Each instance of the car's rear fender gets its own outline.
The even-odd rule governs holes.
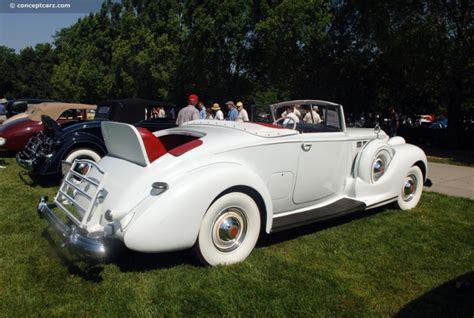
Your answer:
[[[265,184],[261,178],[241,165],[236,163],[227,162],[204,166],[193,170],[184,175],[169,181],[169,189],[154,200],[146,200],[136,210],[136,215],[130,224],[124,231],[124,241],[126,246],[134,250],[149,252],[155,252],[177,250],[192,247],[197,238],[202,218],[215,199],[229,189],[253,189],[262,199],[265,211],[260,211],[265,217],[264,225],[266,232],[270,231],[272,224],[272,206],[270,194]]]

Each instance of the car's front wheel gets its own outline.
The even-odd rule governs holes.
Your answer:
[[[260,215],[258,207],[253,199],[244,193],[234,192],[225,195],[216,200],[209,208],[204,216],[201,224],[197,241],[194,247],[194,250],[200,260],[204,263],[212,266],[222,264],[229,264],[241,262],[247,258],[254,248],[260,233]]]
[[[400,209],[404,210],[408,210],[414,208],[418,203],[421,197],[423,189],[423,176],[422,172],[418,166],[412,166],[407,173],[401,186],[401,190],[397,199],[397,204]]]

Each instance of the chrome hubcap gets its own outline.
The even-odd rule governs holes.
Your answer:
[[[373,177],[374,181],[376,181],[384,174],[385,170],[385,162],[383,159],[379,158],[377,158],[374,163],[373,166]]]
[[[232,207],[224,210],[219,214],[214,223],[212,231],[212,240],[217,249],[224,252],[229,252],[234,250],[240,246],[245,237],[247,229],[247,220],[242,210],[236,207]]]
[[[413,199],[415,195],[416,191],[416,189],[417,179],[415,175],[410,175],[406,177],[403,187],[402,192],[403,200],[407,202]]]

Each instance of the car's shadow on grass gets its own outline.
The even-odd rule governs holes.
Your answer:
[[[139,272],[169,268],[181,265],[188,265],[199,266],[199,264],[193,257],[192,253],[188,250],[175,252],[161,253],[142,253],[133,251],[126,248],[122,242],[116,241],[112,242],[108,247],[109,256],[101,260],[96,260],[78,255],[65,246],[57,236],[49,227],[43,231],[42,235],[48,242],[53,252],[67,268],[70,274],[78,276],[88,281],[99,283],[104,279],[100,276],[106,264],[112,264],[116,266],[123,272]]]
[[[43,231],[42,235],[49,243],[53,252],[67,268],[70,274],[73,275],[78,276],[85,280],[98,283],[102,281],[101,273],[103,269],[102,264],[88,261],[87,262],[82,258],[75,255],[71,253],[67,247],[63,247],[59,239],[55,235],[51,235],[51,231],[50,228],[47,228]]]
[[[405,317],[472,317],[474,313],[474,272],[472,271],[453,279],[433,289],[404,306],[394,317],[400,318]]]
[[[18,175],[22,182],[26,185],[33,188],[36,187],[46,187],[59,186],[61,179],[57,176],[45,177],[41,177],[30,174],[28,171],[19,171]]]
[[[140,272],[153,270],[170,268],[183,265],[189,265],[197,267],[203,266],[194,255],[191,250],[161,253],[142,253],[130,250],[125,247],[123,243],[116,241],[110,246],[109,253],[109,257],[101,262],[92,262],[69,252],[68,248],[62,248],[57,239],[53,238],[50,231],[47,229],[43,231],[43,235],[49,242],[53,250],[58,257],[68,269],[71,275],[76,275],[86,280],[98,283],[102,281],[101,273],[107,264],[111,264],[116,266],[123,272]],[[295,239],[302,236],[318,232],[332,227],[341,225],[355,220],[373,215],[385,211],[384,207],[367,211],[356,212],[352,214],[299,227],[292,229],[270,234],[261,235],[257,244],[256,248],[264,247]]]
[[[199,267],[203,266],[194,255],[191,250],[187,250],[167,253],[155,253],[151,254],[132,251],[122,246],[118,252],[110,262],[116,265],[124,272],[145,271],[165,268],[169,268],[181,265],[189,265]],[[379,208],[374,210],[357,212],[346,216],[316,223],[268,235],[261,235],[257,244],[256,248],[273,245],[285,241],[295,239],[300,236],[309,234],[323,230],[330,227],[337,226],[361,218],[382,212],[384,208]]]

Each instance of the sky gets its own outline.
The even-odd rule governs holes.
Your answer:
[[[0,45],[6,46],[14,49],[18,52],[22,49],[28,46],[34,46],[39,43],[53,42],[53,35],[62,28],[67,27],[73,24],[81,17],[87,15],[86,13],[70,13],[64,14],[52,13],[48,14],[44,13],[40,14],[10,14],[0,13]]]
[[[15,49],[18,52],[22,49],[28,46],[34,46],[39,43],[53,42],[53,37],[56,32],[75,23],[78,19],[89,14],[90,11],[95,12],[99,10],[102,0],[0,0],[0,45]],[[10,6],[18,6],[22,3],[40,3],[69,3],[73,5],[69,11],[60,9],[55,11],[51,9],[20,9],[18,8],[10,9]]]

